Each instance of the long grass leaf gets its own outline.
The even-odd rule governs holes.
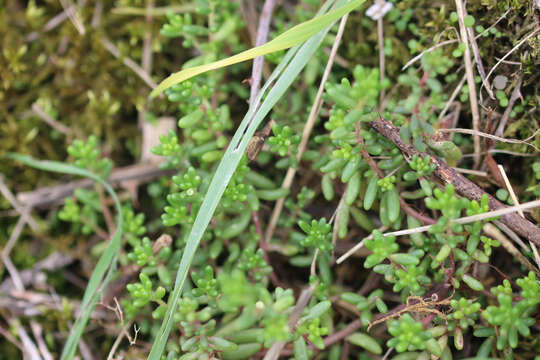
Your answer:
[[[61,357],[62,360],[70,360],[74,357],[78,344],[90,315],[96,305],[116,266],[117,255],[121,245],[123,222],[122,209],[117,195],[108,183],[97,175],[87,170],[72,165],[54,161],[41,161],[25,155],[17,154],[7,154],[6,157],[20,162],[26,165],[40,170],[81,176],[89,178],[101,184],[113,199],[117,213],[117,226],[109,244],[100,258],[90,278],[82,300],[78,316],[72,328],[63,350]]]
[[[323,15],[297,25],[278,36],[266,44],[253,48],[227,58],[214,62],[182,70],[172,74],[164,80],[151,92],[150,96],[154,97],[170,87],[183,81],[202,73],[252,59],[256,57],[286,49],[302,43],[343,16],[362,4],[366,0],[353,0],[345,5]]]
[[[148,358],[150,360],[160,360],[173,324],[173,316],[176,310],[189,269],[200,241],[228,184],[234,173],[251,139],[260,123],[289,87],[318,48],[331,26],[331,21],[325,29],[316,33],[300,47],[291,49],[267,82],[254,103],[242,121],[228,147],[215,173],[192,228],[177,272],[174,289],[169,298],[167,312],[163,321]],[[269,92],[261,106],[257,108],[259,103],[273,79],[279,75],[279,79]],[[355,1],[356,7],[364,1]],[[346,1],[342,0],[337,3],[342,4]],[[289,65],[284,71],[285,65]]]

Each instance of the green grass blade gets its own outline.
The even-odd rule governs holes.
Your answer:
[[[174,289],[169,298],[167,312],[148,358],[150,360],[159,360],[167,342],[173,322],[173,316],[176,310],[189,269],[200,241],[228,184],[234,173],[251,139],[260,123],[289,87],[316,51],[333,23],[329,22],[324,30],[318,32],[299,48],[293,48],[286,54],[285,58],[271,76],[239,126],[213,177],[210,185],[194,223],[186,245],[176,277]],[[259,108],[257,106],[270,84],[280,74],[278,79]],[[362,2],[354,2],[357,7]],[[342,4],[346,1],[342,0],[338,3]],[[287,68],[283,70],[287,64]]]
[[[323,15],[297,25],[278,36],[266,44],[247,50],[238,54],[215,62],[186,69],[180,71],[172,74],[164,80],[151,92],[150,96],[155,97],[165,90],[174,85],[195,76],[205,72],[249,60],[253,58],[289,48],[302,43],[343,16],[362,4],[366,0],[353,0],[345,5]]]
[[[110,242],[105,251],[100,258],[90,278],[81,303],[79,314],[72,328],[63,350],[61,357],[62,360],[70,360],[74,357],[78,344],[90,315],[98,301],[102,292],[109,281],[112,274],[115,268],[117,256],[121,245],[123,222],[122,209],[117,195],[107,182],[95,174],[87,170],[76,167],[72,165],[54,161],[43,161],[37,160],[31,157],[19,154],[9,154],[5,156],[37,169],[54,172],[81,176],[89,178],[103,185],[106,190],[114,201],[117,213],[117,223],[116,230],[112,237]]]

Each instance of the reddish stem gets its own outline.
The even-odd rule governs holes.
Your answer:
[[[263,258],[266,263],[271,266],[270,260],[267,251],[267,247],[264,241],[264,232],[263,232],[259,216],[257,211],[252,211],[252,220],[256,230],[259,236],[259,246],[263,251]],[[284,288],[284,286],[279,280],[273,270],[269,275],[269,277],[274,287],[280,287]]]
[[[357,140],[360,145],[361,143],[361,148],[360,152],[362,156],[371,168],[380,178],[384,178],[385,176],[384,172],[381,170],[373,159],[365,149],[365,145],[363,140],[360,134],[360,127],[357,123],[356,130]],[[400,205],[402,209],[406,214],[415,217],[423,223],[429,225],[437,223],[435,222],[437,221],[429,217],[421,214],[415,210],[408,204],[405,201],[400,195],[399,197]]]

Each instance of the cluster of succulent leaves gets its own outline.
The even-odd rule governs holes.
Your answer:
[[[324,348],[322,337],[329,332],[324,325],[331,320],[325,287],[316,279],[312,279],[318,295],[309,303],[295,328],[289,328],[288,319],[295,306],[295,299],[291,290],[283,290],[277,287],[273,293],[268,290],[271,268],[266,262],[263,250],[257,246],[261,239],[251,222],[252,212],[260,210],[260,201],[273,201],[288,195],[273,180],[252,170],[244,159],[230,181],[192,265],[191,283],[184,295],[174,319],[182,330],[178,337],[169,342],[168,358],[178,356],[183,359],[204,359],[219,354],[225,358],[246,358],[277,341],[294,341],[296,351],[308,353],[307,340],[320,349]],[[150,314],[156,325],[164,316],[167,306],[162,300],[163,295],[171,290],[170,275],[175,270],[185,241],[209,184],[214,169],[230,139],[228,134],[233,125],[228,103],[230,99],[221,95],[233,92],[244,99],[248,96],[245,89],[224,81],[224,73],[217,71],[174,86],[165,92],[169,101],[178,105],[178,127],[182,130],[179,137],[174,131],[160,138],[160,144],[151,151],[167,159],[162,165],[179,171],[164,188],[169,192],[161,217],[162,223],[176,239],[172,245],[175,250],[162,255],[152,253],[152,247],[147,238],[128,240],[133,250],[127,257],[140,267],[139,282],[128,284],[129,297],[122,303],[128,318],[138,319],[143,314]],[[182,37],[184,46],[199,48],[202,55],[184,66],[211,61],[222,49],[231,48],[238,52],[237,25],[242,24],[237,13],[231,12],[229,16],[211,16],[218,34],[209,35],[213,28],[196,27],[189,15],[167,15],[168,23],[162,27],[162,35],[169,37]],[[268,143],[271,147],[260,156],[268,158],[272,153],[289,159],[281,167],[296,165],[296,149],[301,138],[290,126],[274,125]],[[306,247],[332,249],[328,239],[330,227],[323,221],[321,236],[315,225],[311,242],[300,235],[301,241],[283,250],[293,254]],[[315,194],[305,187],[292,202],[289,197],[286,206],[297,214],[290,219],[313,220],[304,210]],[[212,2],[212,14],[226,13],[234,3],[223,1]],[[143,331],[151,331],[149,327],[143,327]]]
[[[454,165],[462,154],[452,142],[433,140],[434,129],[438,124],[435,110],[440,109],[444,102],[439,77],[446,74],[451,63],[439,53],[436,57],[424,56],[421,69],[424,73],[421,80],[417,71],[411,71],[399,77],[400,85],[412,87],[407,97],[388,100],[384,114],[378,114],[365,106],[376,107],[378,92],[387,86],[380,83],[376,69],[370,70],[358,66],[353,73],[354,84],[345,79],[339,84],[328,84],[326,95],[335,103],[324,126],[330,134],[319,136],[316,142],[332,144],[311,167],[324,173],[321,186],[325,199],[330,200],[334,197],[335,182],[340,182],[346,185],[338,214],[338,224],[344,227],[339,237],[346,237],[350,213],[358,224],[368,230],[374,226],[366,221],[368,211],[378,210],[381,223],[386,228],[401,229],[404,223],[410,228],[418,227],[421,223],[401,209],[399,195],[406,199],[423,199],[426,207],[438,213],[436,222],[426,234],[411,236],[410,246],[402,253],[394,236],[384,236],[379,230],[373,230],[371,237],[364,240],[364,246],[372,252],[365,260],[364,267],[384,276],[384,280],[393,285],[393,291],[399,293],[405,304],[414,296],[423,296],[431,286],[450,281],[455,290],[465,286],[477,292],[485,290],[483,284],[470,275],[473,263],[488,263],[493,248],[500,245],[497,241],[482,235],[483,221],[460,225],[451,221],[460,217],[475,215],[489,210],[486,194],[479,202],[457,196],[452,184],[441,189],[429,178],[434,169],[429,156],[422,158],[415,156],[407,161],[394,146],[366,124],[376,116],[382,116],[400,128],[401,140],[411,142],[419,152],[429,151]],[[388,320],[388,332],[394,337],[386,343],[398,352],[424,350],[440,358],[447,347],[448,335],[454,336],[457,350],[462,349],[463,333],[471,326],[480,327],[478,313],[482,304],[463,297],[460,301],[452,300],[451,306],[454,311],[447,317],[452,320],[438,343],[426,326],[406,312],[399,320]],[[527,315],[536,311],[536,302],[515,303],[508,283],[508,295],[499,299],[500,307],[487,306],[482,317],[502,331],[497,338],[497,350],[517,348],[518,334],[528,337],[533,321]],[[519,325],[512,327],[510,308],[515,308],[513,315],[524,319]],[[376,172],[366,157],[382,160],[374,160],[380,172]],[[517,281],[537,281],[532,272],[529,277]],[[344,299],[354,303],[349,295],[343,294]],[[452,267],[451,280],[446,277]]]
[[[313,218],[303,209],[317,195],[305,188],[297,194],[296,201],[270,179],[250,168],[244,159],[226,190],[196,258],[193,265],[191,292],[185,293],[175,319],[182,330],[179,341],[170,341],[170,354],[183,353],[181,359],[209,357],[220,352],[224,358],[233,355],[246,358],[277,341],[293,342],[295,353],[302,358],[307,355],[306,341],[324,351],[323,337],[332,327],[328,298],[331,294],[332,272],[331,267],[333,226],[324,218]],[[459,197],[451,184],[442,189],[433,181],[432,174],[435,168],[429,156],[406,159],[397,148],[367,125],[378,113],[380,91],[391,89],[389,80],[380,81],[378,70],[357,65],[352,74],[354,79],[327,83],[325,100],[333,105],[324,124],[326,132],[320,133],[310,143],[303,160],[311,164],[311,169],[322,174],[321,191],[326,201],[334,201],[339,182],[344,186],[343,199],[336,214],[338,239],[347,238],[352,220],[371,235],[364,244],[370,253],[363,266],[381,275],[407,305],[412,298],[425,295],[428,289],[445,282],[456,290],[464,287],[478,293],[484,290],[483,284],[471,275],[475,264],[488,262],[497,241],[482,235],[483,221],[460,226],[451,220],[488,211],[487,196],[478,202]],[[162,218],[163,226],[180,226],[182,235],[188,233],[208,185],[212,170],[228,141],[226,133],[233,127],[227,105],[212,105],[211,98],[220,81],[219,75],[209,75],[177,85],[167,91],[168,100],[179,103],[179,126],[182,130],[182,146],[174,132],[162,137],[153,153],[166,157],[166,166],[184,170],[173,177]],[[417,150],[441,157],[452,165],[461,160],[461,150],[449,139],[438,140],[434,130],[439,124],[438,114],[445,105],[444,83],[455,80],[447,75],[454,62],[439,50],[425,55],[419,68],[412,68],[398,77],[396,86],[406,88],[408,96],[387,98],[382,116],[399,127],[402,140],[413,144]],[[450,351],[448,338],[453,336],[456,349],[461,350],[464,333],[482,330],[481,319],[504,332],[497,337],[497,349],[509,351],[517,346],[517,333],[528,337],[532,321],[525,315],[519,326],[512,327],[502,314],[506,306],[513,306],[512,293],[499,300],[499,307],[458,295],[450,303],[450,314],[445,317],[440,311],[426,328],[412,312],[388,321],[388,332],[392,337],[386,344],[398,352],[425,351],[439,357]],[[298,325],[291,329],[288,320],[295,304],[291,291],[277,288],[273,294],[267,290],[271,269],[258,245],[261,236],[250,226],[251,212],[260,210],[260,201],[276,200],[285,196],[285,210],[278,221],[278,226],[299,229],[292,231],[287,244],[272,239],[271,246],[277,251],[290,257],[290,264],[307,268],[315,260],[321,276],[309,279],[317,290]],[[381,351],[380,344],[366,333],[376,311],[383,315],[389,308],[382,299],[383,290],[376,290],[366,297],[348,291],[339,296],[360,310],[363,328],[349,337],[352,343],[376,353]],[[394,236],[385,236],[376,227],[372,214],[377,213],[380,224],[389,229],[415,228],[422,224],[414,217],[403,212],[399,199],[421,202],[436,215],[437,223],[425,234],[413,234],[409,246],[401,248]],[[257,163],[265,165],[272,154],[280,156],[275,168],[297,167],[296,157],[300,136],[291,125],[274,125],[268,144]],[[161,320],[167,307],[160,298],[163,287],[150,287],[143,267],[140,282],[130,285],[131,305],[155,303],[152,318]],[[536,311],[536,302],[518,302],[519,315]],[[171,17],[163,32],[171,36],[173,26],[182,26],[182,20]],[[215,263],[225,253],[225,259],[218,271],[207,263]],[[371,167],[367,157],[372,157],[384,176]],[[180,252],[183,241],[180,237],[175,243]],[[484,343],[493,343],[493,333]],[[446,326],[435,324],[447,321]],[[487,307],[479,317],[483,305]],[[227,322],[217,321],[222,316]]]
[[[511,283],[507,280],[489,290],[476,277],[478,264],[488,264],[499,242],[482,234],[483,221],[459,226],[451,220],[487,211],[487,197],[478,202],[459,197],[452,186],[441,187],[431,178],[434,169],[429,156],[406,159],[396,147],[367,125],[379,114],[399,127],[402,140],[453,165],[461,160],[461,149],[471,149],[471,142],[461,137],[438,139],[434,131],[441,124],[438,116],[448,99],[449,85],[456,84],[455,61],[463,55],[462,43],[449,50],[438,49],[424,54],[420,63],[401,72],[401,62],[388,62],[388,77],[381,82],[378,68],[358,65],[349,73],[340,68],[330,76],[324,96],[330,107],[299,164],[297,157],[302,128],[328,56],[321,50],[309,63],[301,82],[306,91],[292,91],[272,112],[277,123],[255,163],[244,158],[230,182],[193,261],[191,274],[174,319],[176,329],[167,346],[166,359],[209,359],[214,357],[248,359],[278,341],[291,342],[296,360],[306,359],[325,351],[330,359],[340,358],[340,345],[325,348],[324,338],[347,324],[334,309],[334,298],[350,304],[359,312],[362,328],[347,337],[348,342],[372,354],[382,354],[382,345],[413,356],[430,354],[449,358],[451,336],[455,350],[462,350],[465,335],[482,339],[478,354],[487,357],[499,350],[509,359],[522,339],[530,336],[540,298],[539,284],[533,272]],[[235,128],[235,116],[248,97],[248,88],[227,77],[242,77],[247,67],[233,67],[225,71],[211,72],[173,86],[148,110],[147,119],[165,113],[176,115],[179,132],[170,131],[151,152],[164,158],[162,166],[178,172],[150,185],[147,190],[159,212],[158,221],[148,221],[143,213],[135,213],[131,202],[124,202],[124,250],[119,258],[121,266],[136,268],[135,275],[120,303],[127,319],[139,323],[141,334],[151,342],[164,316],[185,242],[214,172]],[[39,94],[37,102],[54,120],[70,113],[69,124],[105,139],[102,147],[93,135],[86,141],[75,140],[66,150],[74,165],[86,168],[106,179],[114,164],[100,153],[116,150],[115,121],[129,104],[140,107],[146,94],[133,91],[104,92],[101,78],[88,81],[90,89],[76,96],[87,104],[80,120],[49,90]],[[245,50],[246,46],[240,35],[245,25],[236,2],[224,0],[196,0],[194,13],[166,14],[154,45],[157,53],[179,39],[183,47],[199,55],[182,65],[194,66]],[[364,271],[382,275],[381,287],[362,295],[355,288],[335,284],[333,231],[341,242],[360,232],[370,236],[363,241],[369,253],[363,263]],[[433,35],[416,21],[427,14],[414,14],[410,1],[403,1],[388,14],[384,53],[389,58],[409,57],[425,49]],[[430,289],[442,283],[451,284],[453,297],[442,311],[406,312],[387,321],[388,342],[369,336],[369,325],[378,315],[388,313],[390,302],[382,298],[392,290],[404,304],[427,295]],[[107,224],[102,214],[101,190],[77,189],[58,212],[58,219],[69,223],[72,233],[102,234]],[[314,293],[294,327],[288,323],[297,303],[292,290],[271,283],[267,249],[287,258],[288,265],[306,271],[314,260],[318,275],[308,277]],[[15,92],[32,86],[28,58],[41,65],[39,45],[27,47],[15,37],[6,42],[0,61],[9,70],[0,85],[0,105]],[[252,219],[253,212],[264,211],[269,202],[284,198],[284,209],[277,222],[279,232],[265,247]],[[411,234],[406,242],[383,232],[421,226],[421,221],[403,211],[400,198],[438,220],[428,233]],[[320,175],[320,189],[312,184],[290,192],[279,187],[280,170],[295,167]],[[122,54],[140,61],[140,47],[146,25],[143,17],[121,26],[129,41],[117,41]],[[40,129],[37,118],[25,119],[5,148],[27,152]],[[106,63],[126,89],[137,89],[135,76],[99,52],[97,60],[70,53],[82,70],[88,62]],[[348,42],[347,55],[374,55],[375,31],[363,41]],[[293,15],[295,23],[311,18],[319,2],[305,0]],[[25,16],[35,29],[44,23],[45,14],[34,4]],[[275,17],[273,36],[289,26],[291,15],[280,11]],[[337,211],[334,218],[312,215],[310,204],[322,204]],[[431,26],[442,29],[456,20],[444,8]],[[527,116],[524,110],[538,100],[528,97],[514,108],[513,116]],[[497,106],[507,107],[510,88],[496,92]],[[496,26],[483,34],[479,42],[502,36]],[[472,16],[465,23],[479,34],[485,30]],[[165,243],[153,239],[156,232],[170,234],[173,240]],[[384,175],[380,177],[365,158],[370,155]],[[530,166],[537,182],[540,178],[539,162]],[[6,115],[11,135],[16,112]],[[373,29],[374,22],[366,18],[360,21],[365,29]],[[270,63],[279,63],[282,53],[268,55]],[[539,197],[538,184],[528,188],[531,197]],[[122,132],[121,140],[128,145],[132,130]],[[398,38],[406,34],[415,38],[404,45]],[[464,85],[460,100],[466,105],[468,90]],[[123,0],[121,6],[141,5],[138,1]],[[381,110],[380,91],[389,93]],[[159,68],[175,69],[161,58]],[[433,321],[423,325],[427,313],[435,314]],[[56,70],[49,66],[42,77]],[[53,132],[53,144],[61,135]],[[333,44],[331,36],[322,47]],[[48,150],[51,159],[59,156]],[[48,47],[59,47],[56,40]],[[15,141],[24,133],[23,141]]]

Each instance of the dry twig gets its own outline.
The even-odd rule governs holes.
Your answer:
[[[514,203],[514,204],[519,206],[520,204],[511,184],[508,178],[503,166],[498,164],[498,168],[504,180],[504,182],[509,193]],[[539,269],[540,269],[540,256],[538,252],[538,250],[534,244],[529,240],[529,243],[533,252],[535,261]],[[525,218],[523,211],[519,208],[518,212],[521,217]]]
[[[365,161],[369,164],[370,168],[376,173],[378,177],[382,179],[386,176],[382,170],[378,166],[372,158],[368,153],[365,148],[363,139],[360,135],[360,126],[361,125],[357,124],[356,129],[356,134],[358,143],[362,145],[360,152]],[[415,217],[423,223],[428,224],[435,224],[437,221],[427,216],[423,215],[416,211],[399,195],[399,200],[401,209],[408,215]]]
[[[344,339],[351,334],[363,326],[361,319],[356,319],[350,323],[345,327],[341,330],[334,333],[328,336],[324,340],[325,349],[326,348]],[[292,350],[287,349],[280,352],[280,356],[283,357],[291,356],[293,354]],[[311,343],[308,347],[310,350],[314,350],[317,348]]]
[[[510,117],[512,110],[517,99],[521,97],[521,86],[523,78],[524,77],[520,76],[516,84],[509,100],[508,105],[505,110],[497,128],[494,135],[498,136],[502,136],[507,123]]]
[[[364,246],[364,241],[373,238],[373,234],[370,234],[359,242],[359,243],[354,246],[336,260],[336,264],[340,264],[355,253],[357,251]],[[389,227],[383,226],[378,229],[378,230],[382,232],[386,231]]]
[[[435,165],[434,175],[441,179],[445,184],[453,184],[458,193],[472,200],[480,201],[484,194],[488,194],[490,209],[499,210],[504,210],[508,208],[492,196],[483,191],[482,189],[457,172],[443,161],[432,155],[431,158],[431,163]],[[389,122],[379,117],[377,119],[369,123],[369,125],[399,148],[406,156],[406,158],[411,158],[414,154],[423,158],[427,155],[421,153],[411,145],[403,142],[400,137],[399,129]],[[529,221],[512,212],[503,214],[500,220],[507,225],[518,234],[534,242],[535,244],[540,245],[540,229]]]
[[[450,107],[461,90],[465,82],[467,77],[464,75],[458,84],[448,100],[445,105],[445,106],[439,115],[438,120],[442,120],[444,116]]]
[[[439,129],[436,131],[453,133],[455,132],[464,134],[468,134],[480,137],[483,137],[502,142],[506,143],[519,144],[525,144],[534,148],[538,153],[540,150],[533,144],[527,141],[534,138],[540,131],[540,129],[538,129],[530,136],[524,140],[508,139],[478,131],[469,129],[457,128],[453,128],[451,129]]]
[[[503,247],[508,251],[508,253],[516,259],[527,268],[532,271],[536,274],[536,276],[540,277],[540,270],[532,264],[530,262],[506,237],[506,236],[493,225],[489,223],[485,223],[483,227],[483,231],[488,235],[494,239],[500,242]]]
[[[290,315],[288,320],[288,324],[290,331],[294,330],[301,315],[303,311],[308,304],[315,289],[316,285],[311,285],[308,289],[303,290],[297,301],[294,309]],[[276,360],[281,355],[282,350],[286,343],[282,341],[276,342],[269,348],[264,357],[263,360]]]
[[[372,326],[386,321],[392,318],[398,317],[407,312],[422,313],[432,313],[440,316],[446,320],[446,315],[439,310],[433,307],[445,305],[446,306],[450,304],[450,300],[452,296],[448,298],[441,300],[435,300],[435,301],[430,298],[425,299],[417,296],[409,296],[406,300],[405,306],[396,311],[391,311],[378,319],[370,323],[367,329],[368,332]]]

